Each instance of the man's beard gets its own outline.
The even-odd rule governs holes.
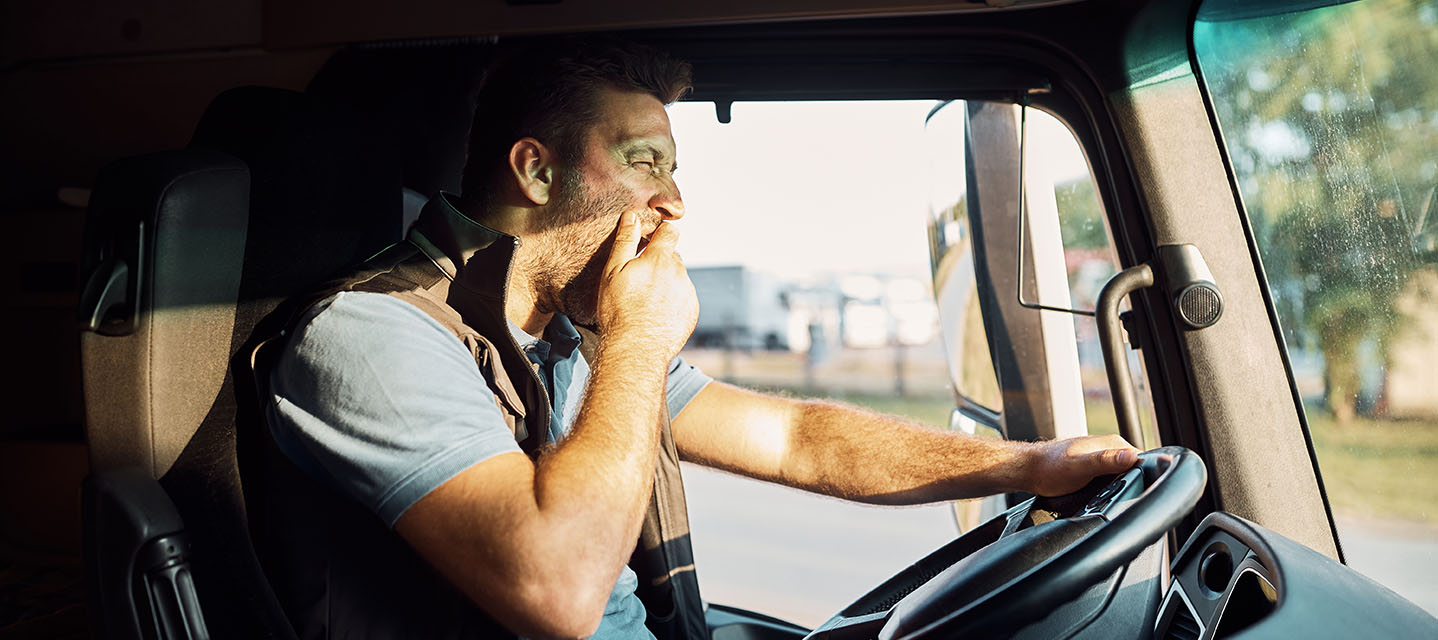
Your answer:
[[[577,172],[568,172],[562,177],[552,210],[554,214],[552,232],[556,241],[549,248],[552,254],[544,259],[551,266],[549,282],[557,287],[553,302],[575,324],[596,331],[598,291],[604,267],[612,251],[614,229],[622,212],[628,208],[630,198],[627,191],[618,185],[601,191],[592,189],[581,180]]]

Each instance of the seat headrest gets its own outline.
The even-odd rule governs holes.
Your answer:
[[[360,111],[297,92],[265,87],[240,87],[223,92],[210,104],[199,122],[190,147],[214,149],[235,155],[248,163],[252,177],[250,224],[240,301],[286,298],[301,292],[402,238],[402,164],[377,132],[375,121]]]
[[[487,39],[400,46],[351,46],[334,54],[314,77],[305,92],[323,99],[358,109],[374,117],[381,130],[387,132],[403,165],[405,186],[429,198],[441,190],[459,192],[476,96],[485,70],[494,57],[495,44]]]

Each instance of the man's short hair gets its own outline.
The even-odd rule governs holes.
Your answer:
[[[650,47],[607,37],[567,37],[530,42],[502,57],[490,67],[478,93],[462,184],[463,195],[488,210],[494,201],[492,192],[498,177],[507,173],[507,158],[514,141],[531,136],[555,151],[561,163],[574,166],[579,158],[588,132],[599,119],[598,95],[603,88],[650,94],[667,106],[691,89],[691,65]]]

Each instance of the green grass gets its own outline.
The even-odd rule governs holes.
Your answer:
[[[1310,406],[1307,412],[1311,433],[1325,486],[1335,513],[1432,523],[1438,522],[1438,420],[1378,420],[1358,418],[1347,424],[1339,424],[1322,408]]]
[[[899,397],[893,394],[878,394],[854,392],[836,392],[823,397],[867,408],[880,413],[905,417],[923,424],[938,427],[947,427],[954,405],[952,398],[948,396],[918,395]],[[1101,401],[1087,401],[1085,407],[1090,434],[1118,434],[1117,422],[1112,404]],[[764,390],[781,393],[793,397],[813,396],[799,389],[771,387]]]
[[[947,427],[954,404],[952,397],[921,394],[901,397],[894,394],[885,394],[845,391],[817,393],[798,388],[745,384],[747,388],[798,398],[828,399],[869,409],[876,412],[906,418],[925,425],[943,428]]]
[[[898,397],[892,394],[882,395],[855,393],[841,393],[829,396],[835,400],[865,407],[880,413],[905,417],[922,424],[943,428],[947,428],[954,405],[953,398],[924,396]]]
[[[1112,403],[1105,401],[1085,401],[1085,411],[1089,434],[1119,434],[1116,413]],[[1144,416],[1140,413],[1142,421]]]

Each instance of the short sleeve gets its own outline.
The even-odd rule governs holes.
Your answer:
[[[666,386],[666,398],[672,422],[679,414],[698,394],[712,379],[695,366],[687,363],[681,356],[677,356],[671,361]]]
[[[438,322],[413,305],[384,294],[345,291],[316,306],[298,325],[271,375],[271,426],[279,448],[306,471],[369,508],[391,527],[410,505],[460,472],[498,454],[520,451],[468,348]]]

